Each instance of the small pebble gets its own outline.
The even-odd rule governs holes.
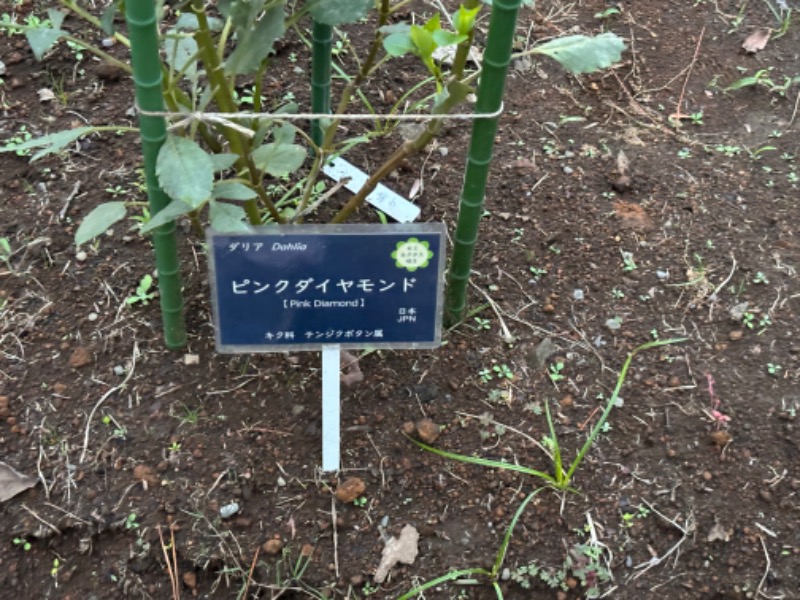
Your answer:
[[[115,365],[113,369],[114,373],[118,376],[122,376],[125,375],[125,368],[119,365]]]
[[[93,322],[97,320],[98,318],[98,314],[94,312],[92,312],[87,315],[87,320],[91,322]]]
[[[665,280],[669,278],[669,272],[665,270],[656,270],[656,275],[659,280]]]
[[[563,169],[564,174],[570,175],[571,174],[574,172],[574,169],[568,166],[564,166]]]
[[[581,289],[575,289],[573,292],[573,298],[578,301],[580,301],[584,300],[584,291]]]
[[[621,323],[619,319],[613,318],[615,319],[608,319],[605,324],[608,329],[612,331],[616,331],[620,329],[621,327]]]
[[[84,262],[88,257],[87,253],[84,251],[81,251],[77,252],[75,257],[77,262]]]
[[[239,504],[234,502],[234,503],[227,504],[221,507],[219,510],[220,517],[223,519],[227,519],[239,512],[240,508]]]

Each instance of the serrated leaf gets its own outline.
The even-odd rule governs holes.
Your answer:
[[[537,54],[543,54],[556,60],[566,69],[575,74],[592,72],[609,67],[620,60],[625,47],[624,41],[615,34],[608,32],[594,37],[579,35],[568,36],[556,39],[535,48],[530,52]]]
[[[355,23],[366,15],[370,8],[374,7],[374,0],[320,0],[311,6],[310,11],[314,20],[325,25],[335,26],[347,23]]]
[[[258,69],[261,63],[273,50],[274,44],[283,34],[285,30],[284,15],[284,4],[280,4],[263,13],[260,20],[244,29],[237,29],[237,43],[235,49],[226,59],[225,66],[227,71],[236,75],[252,73]]]
[[[67,130],[39,137],[20,144],[8,144],[0,148],[0,153],[5,152],[24,150],[34,148],[43,148],[31,157],[31,162],[49,154],[57,152],[61,150],[66,146],[83,136],[96,130],[92,127],[83,127],[74,129]]]
[[[213,170],[216,172],[222,171],[230,168],[235,164],[239,157],[235,154],[231,153],[210,154],[210,156],[213,166]]]
[[[238,201],[245,201],[257,197],[257,193],[249,187],[239,182],[233,181],[220,181],[215,184],[213,192],[213,197],[217,199],[226,199]]]
[[[173,71],[177,73],[183,71],[185,76],[189,81],[196,82],[197,78],[197,57],[198,47],[193,37],[167,37],[164,42],[165,53],[167,62]]]
[[[268,143],[256,149],[252,154],[253,160],[257,168],[275,177],[280,177],[292,173],[301,167],[307,156],[307,153],[304,147],[294,144],[280,144]]]
[[[237,205],[210,201],[209,218],[213,229],[222,233],[249,232],[250,228],[246,222],[246,214],[243,208]]]
[[[159,152],[156,165],[156,173],[162,188],[172,200],[180,200],[194,208],[198,208],[211,197],[213,186],[213,175],[214,165],[210,156],[193,140],[173,135],[168,135]]]
[[[79,246],[101,234],[108,230],[112,225],[126,217],[127,210],[124,202],[116,202],[110,202],[101,204],[93,209],[84,219],[75,234],[75,245]]]
[[[180,200],[172,200],[168,205],[158,212],[145,224],[141,227],[140,232],[144,234],[149,232],[171,221],[180,216],[187,214],[193,210],[193,207]]]

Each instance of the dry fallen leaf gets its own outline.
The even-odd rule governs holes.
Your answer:
[[[55,99],[55,94],[51,89],[43,88],[36,91],[39,98],[40,102],[49,102]]]
[[[772,32],[768,29],[757,29],[746,38],[741,47],[748,53],[755,53],[765,48]]]
[[[18,494],[32,487],[36,484],[36,480],[33,478],[20,473],[5,463],[0,461],[0,502],[4,502],[12,498]]]
[[[411,525],[405,525],[401,531],[399,538],[392,537],[387,541],[382,553],[381,561],[374,576],[375,583],[383,583],[386,579],[391,569],[398,563],[406,564],[410,565],[414,562],[418,553],[419,532]]]
[[[725,542],[729,542],[732,534],[734,530],[725,528],[718,522],[712,526],[707,537],[707,542],[713,542],[718,540]]]

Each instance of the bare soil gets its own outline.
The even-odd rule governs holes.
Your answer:
[[[562,453],[570,461],[598,417],[628,351],[651,339],[685,337],[688,341],[644,353],[635,359],[619,405],[573,481],[578,493],[541,492],[517,522],[499,584],[506,598],[583,598],[594,583],[610,598],[800,598],[798,424],[800,365],[798,195],[800,144],[797,84],[782,93],[759,86],[724,92],[722,88],[763,68],[777,84],[800,73],[800,25],[796,16],[783,37],[774,32],[765,49],[747,55],[741,44],[757,28],[779,26],[766,1],[623,1],[616,16],[598,17],[611,3],[587,0],[522,9],[516,50],[562,33],[615,31],[629,44],[622,63],[603,73],[575,78],[544,59],[516,59],[510,73],[470,292],[470,314],[435,351],[372,351],[359,360],[365,378],[342,393],[343,470],[336,475],[320,473],[320,359],[317,353],[220,356],[214,350],[203,244],[186,229],[181,241],[190,342],[181,353],[164,350],[158,302],[126,304],[141,278],[154,270],[151,245],[129,220],[79,253],[72,241],[77,224],[95,205],[119,197],[141,200],[139,143],[131,136],[98,135],[32,164],[27,157],[0,153],[0,232],[14,252],[0,274],[0,458],[38,484],[0,505],[0,598],[172,598],[165,554],[177,562],[181,598],[397,598],[415,585],[459,568],[490,567],[519,503],[542,482],[526,475],[452,461],[420,450],[403,434],[425,417],[443,428],[436,447],[547,470],[545,403],[551,404]],[[132,124],[132,83],[85,55],[79,63],[65,46],[36,63],[23,37],[1,35],[0,58],[7,68],[0,91],[2,140],[89,124]],[[386,183],[406,195],[420,179],[422,221],[455,222],[470,124],[454,121],[430,150],[408,162]],[[308,109],[307,52],[297,40],[283,45],[267,87],[275,99],[291,92]],[[419,554],[413,565],[398,565],[384,584],[373,582],[386,535],[397,535],[406,523],[420,531]],[[410,59],[369,84],[367,95],[377,106],[423,76]],[[400,142],[395,135],[355,149],[348,159],[368,172]],[[493,598],[485,580],[477,585],[441,584],[425,598]],[[367,486],[355,502],[335,499],[336,487],[353,476]],[[363,48],[369,33],[349,28],[355,47]],[[14,9],[21,17],[44,9],[24,3]],[[50,102],[39,101],[42,87],[57,92]],[[361,210],[358,220],[377,222],[371,209]],[[223,519],[219,511],[234,502],[239,510]],[[418,3],[415,15],[431,15],[433,8]],[[620,172],[620,151],[629,161],[629,173]],[[668,117],[685,115],[676,128]]]

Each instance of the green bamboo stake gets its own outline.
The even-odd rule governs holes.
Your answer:
[[[331,66],[332,36],[333,27],[314,21],[312,29],[312,72],[311,77],[312,99],[312,112],[316,114],[326,114],[330,112]],[[322,146],[324,134],[320,120],[314,120],[311,124],[311,133],[312,141],[318,146]]]
[[[447,274],[444,321],[446,326],[451,326],[461,321],[465,310],[467,288],[483,205],[487,180],[492,157],[498,117],[476,119],[473,125],[456,228],[454,236],[454,247]],[[493,0],[492,9],[475,109],[477,113],[494,113],[500,108],[504,92],[506,76],[511,57],[512,47],[521,0]]]
[[[162,76],[155,9],[153,0],[129,0],[125,5],[125,15],[129,30],[131,46],[131,57],[137,104],[142,111],[163,112]],[[155,230],[153,234],[165,344],[170,349],[178,349],[186,345],[186,330],[183,312],[183,303],[174,220]],[[166,137],[166,125],[164,117],[140,114],[139,120],[146,184],[151,214],[154,215],[169,203],[169,199],[159,185],[155,170],[158,153]]]

